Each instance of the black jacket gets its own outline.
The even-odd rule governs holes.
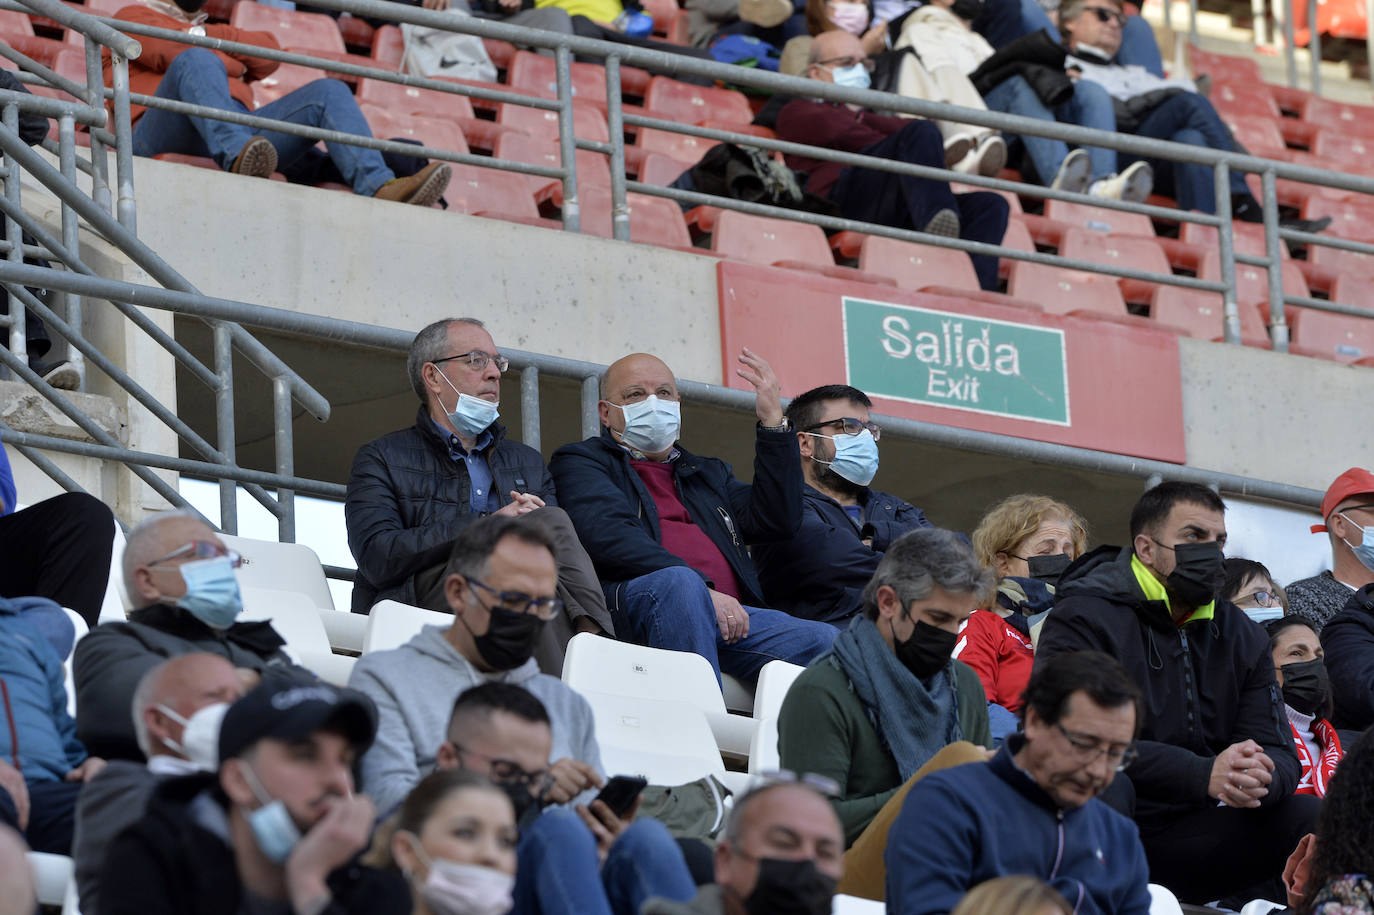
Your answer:
[[[791,431],[768,431],[757,426],[753,485],[736,480],[730,466],[719,459],[696,456],[682,448],[673,468],[679,495],[695,524],[704,531],[726,558],[740,584],[742,604],[763,607],[761,588],[747,546],[754,543],[791,538],[800,527],[802,475],[796,435]],[[630,465],[630,456],[603,427],[601,436],[561,447],[551,456],[550,467],[581,541],[595,565],[610,606],[615,606],[615,585],[625,581],[686,562],[662,547],[658,513],[652,497]]]
[[[1207,792],[1214,757],[1231,745],[1250,738],[1259,744],[1276,765],[1263,807],[1292,796],[1301,774],[1275,675],[1267,636],[1262,627],[1229,602],[1217,599],[1213,620],[1198,620],[1176,627],[1163,601],[1146,601],[1130,565],[1132,550],[1104,546],[1079,558],[1064,573],[1037,645],[1036,664],[1065,651],[1098,650],[1118,658],[1144,694],[1138,758],[1126,772],[1137,792],[1137,819],[1143,827],[1171,820],[1179,814],[1217,805]]]
[[[352,597],[352,611],[366,614],[377,601],[391,598],[415,605],[412,576],[445,560],[452,541],[472,521],[483,515],[472,513],[470,499],[471,485],[465,462],[451,459],[448,445],[422,405],[415,426],[389,434],[362,447],[355,457],[347,488],[345,515],[349,545],[358,566]],[[549,506],[558,505],[553,480],[538,451],[505,438],[505,427],[495,422],[490,428],[495,439],[486,452],[500,505],[508,504],[510,490],[535,494]]]
[[[892,495],[866,488],[860,498],[863,526],[858,528],[839,503],[809,485],[802,485],[802,522],[796,535],[789,539],[756,544],[753,554],[767,606],[803,618],[839,623],[848,619],[860,609],[861,594],[891,542],[912,529],[931,526],[921,510]]]
[[[234,852],[224,838],[195,820],[192,804],[200,794],[222,806],[224,799],[217,796],[217,776],[210,774],[169,779],[157,787],[142,818],[110,842],[100,877],[102,915],[238,915],[242,910],[244,892],[237,873]],[[355,861],[332,872],[326,880],[334,899],[320,915],[410,915],[412,904],[408,885],[398,872],[363,867]]]
[[[1322,628],[1320,638],[1331,683],[1335,708],[1332,722],[1336,727],[1362,730],[1374,724],[1374,585],[1367,585],[1353,594],[1343,610],[1337,614]]]

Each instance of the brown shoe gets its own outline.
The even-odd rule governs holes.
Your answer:
[[[246,143],[230,167],[232,173],[265,178],[270,177],[277,168],[278,160],[277,152],[271,142],[264,137],[255,136]]]
[[[790,0],[738,0],[738,18],[743,21],[766,28],[776,27],[786,21],[796,11]]]
[[[437,203],[447,187],[451,177],[451,166],[446,163],[433,162],[412,176],[394,179],[384,184],[374,195],[375,199],[396,201],[424,207],[430,207]]]

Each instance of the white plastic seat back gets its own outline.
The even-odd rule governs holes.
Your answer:
[[[323,568],[318,556],[311,548],[302,544],[272,542],[222,534],[218,537],[227,547],[240,553],[244,560],[237,572],[240,587],[296,592],[306,597],[313,605],[322,610],[334,610],[333,600]]]
[[[775,771],[781,768],[778,746],[778,719],[774,717],[755,717],[749,752],[748,772],[752,775]]]
[[[581,632],[568,643],[562,674],[563,681],[580,693],[596,692],[687,703],[709,713],[726,714],[726,707],[712,668],[706,659],[694,653],[645,647]]]
[[[355,658],[334,654],[318,608],[300,592],[241,586],[244,606],[238,621],[268,620],[286,642],[285,651],[296,662],[328,682],[345,686]]]
[[[124,583],[122,568],[122,560],[126,543],[126,537],[116,522],[112,547],[111,566],[106,591],[98,617],[98,623],[112,620],[121,621],[125,619],[130,606]]]
[[[1257,899],[1246,904],[1241,910],[1240,915],[1267,915],[1267,913],[1284,909],[1284,906],[1267,900]]]
[[[451,626],[454,619],[453,615],[424,609],[392,600],[385,600],[374,605],[368,615],[362,650],[364,654],[374,651],[394,649],[402,645],[418,634],[427,625]]]
[[[642,775],[655,785],[679,785],[712,773],[723,779],[725,768],[703,711],[685,702],[581,691],[591,705],[604,769],[609,775],[632,774]]]
[[[64,611],[73,624],[75,632],[73,644],[73,652],[63,659],[64,678],[68,712],[74,718],[76,714],[76,693],[74,684],[73,665],[72,658],[74,654],[75,646],[89,631],[89,627],[83,618],[73,610],[63,607]]]
[[[1181,906],[1175,895],[1168,889],[1161,885],[1151,883],[1148,887],[1152,899],[1150,911],[1150,915],[1183,915]]]
[[[836,895],[832,902],[832,915],[883,915],[886,910],[885,903],[859,897],[846,895]]]
[[[37,898],[40,904],[47,906],[62,906],[66,898],[68,887],[73,882],[74,866],[73,860],[67,856],[32,851],[27,853],[27,859],[33,875]]]
[[[764,665],[760,672],[757,688],[755,692],[754,713],[755,718],[771,718],[776,719],[779,715],[786,693],[796,679],[806,668],[802,666],[779,660],[774,660]]]

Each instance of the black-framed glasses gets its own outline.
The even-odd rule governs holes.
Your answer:
[[[1118,773],[1128,767],[1137,757],[1138,751],[1134,744],[1129,744],[1123,747],[1104,746],[1091,736],[1072,732],[1064,728],[1062,724],[1056,723],[1055,726],[1077,753],[1083,765],[1091,764],[1104,755],[1109,763]]]
[[[528,788],[535,786],[548,776],[549,771],[547,767],[535,770],[526,770],[513,760],[489,755],[465,747],[455,742],[450,742],[460,757],[466,755],[480,758],[487,761],[491,780],[501,783],[519,785]]]
[[[193,560],[200,560],[224,557],[229,558],[232,568],[239,568],[243,563],[242,556],[236,551],[227,548],[220,544],[203,540],[194,540],[165,555],[146,563],[148,567],[176,559],[185,558]]]
[[[466,367],[473,371],[479,372],[484,370],[490,362],[494,362],[498,371],[503,373],[509,369],[509,358],[499,354],[491,354],[481,350],[473,350],[468,352],[432,360],[432,364],[438,365],[448,361],[461,360]]]
[[[1102,7],[1084,7],[1084,12],[1091,12],[1095,14],[1100,22],[1105,23],[1114,21],[1119,26],[1124,24],[1125,15],[1122,12]]]
[[[857,58],[849,56],[816,61],[816,65],[827,68],[833,67],[842,68],[847,68],[861,64],[871,73],[875,68],[875,61],[870,57]]]
[[[545,621],[551,620],[564,610],[564,603],[561,599],[554,597],[539,598],[519,591],[503,591],[495,589],[478,580],[468,577],[467,581],[469,585],[474,586],[492,595],[495,599],[495,605],[514,612],[534,615]]]
[[[842,417],[814,424],[801,431],[808,432],[838,424],[841,430],[838,434],[857,435],[866,429],[871,432],[875,441],[879,440],[881,436],[881,426],[871,421],[862,421],[853,417]]]

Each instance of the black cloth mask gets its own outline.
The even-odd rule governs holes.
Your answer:
[[[912,635],[904,642],[897,641],[894,634],[894,647],[897,658],[918,679],[925,680],[942,670],[949,662],[957,640],[957,634],[931,625],[920,620],[915,625]]]
[[[1061,575],[1068,567],[1072,561],[1066,553],[1030,556],[1027,561],[1029,577],[1044,583],[1052,588],[1056,586]]]
[[[837,884],[836,879],[820,872],[811,858],[792,861],[760,857],[757,879],[754,889],[744,902],[745,909],[751,915],[829,915]]]
[[[1214,600],[1224,581],[1222,548],[1219,543],[1212,541],[1199,543],[1184,543],[1173,547],[1176,564],[1165,580],[1166,589],[1171,596],[1191,607],[1201,607]]]
[[[1315,716],[1326,707],[1331,697],[1331,687],[1328,672],[1322,659],[1313,659],[1308,661],[1287,664],[1280,667],[1283,679],[1282,691],[1285,703],[1302,715]]]
[[[496,671],[507,671],[519,667],[531,658],[545,621],[531,614],[520,613],[496,606],[489,609],[489,623],[486,633],[474,636],[474,644],[482,659]]]

